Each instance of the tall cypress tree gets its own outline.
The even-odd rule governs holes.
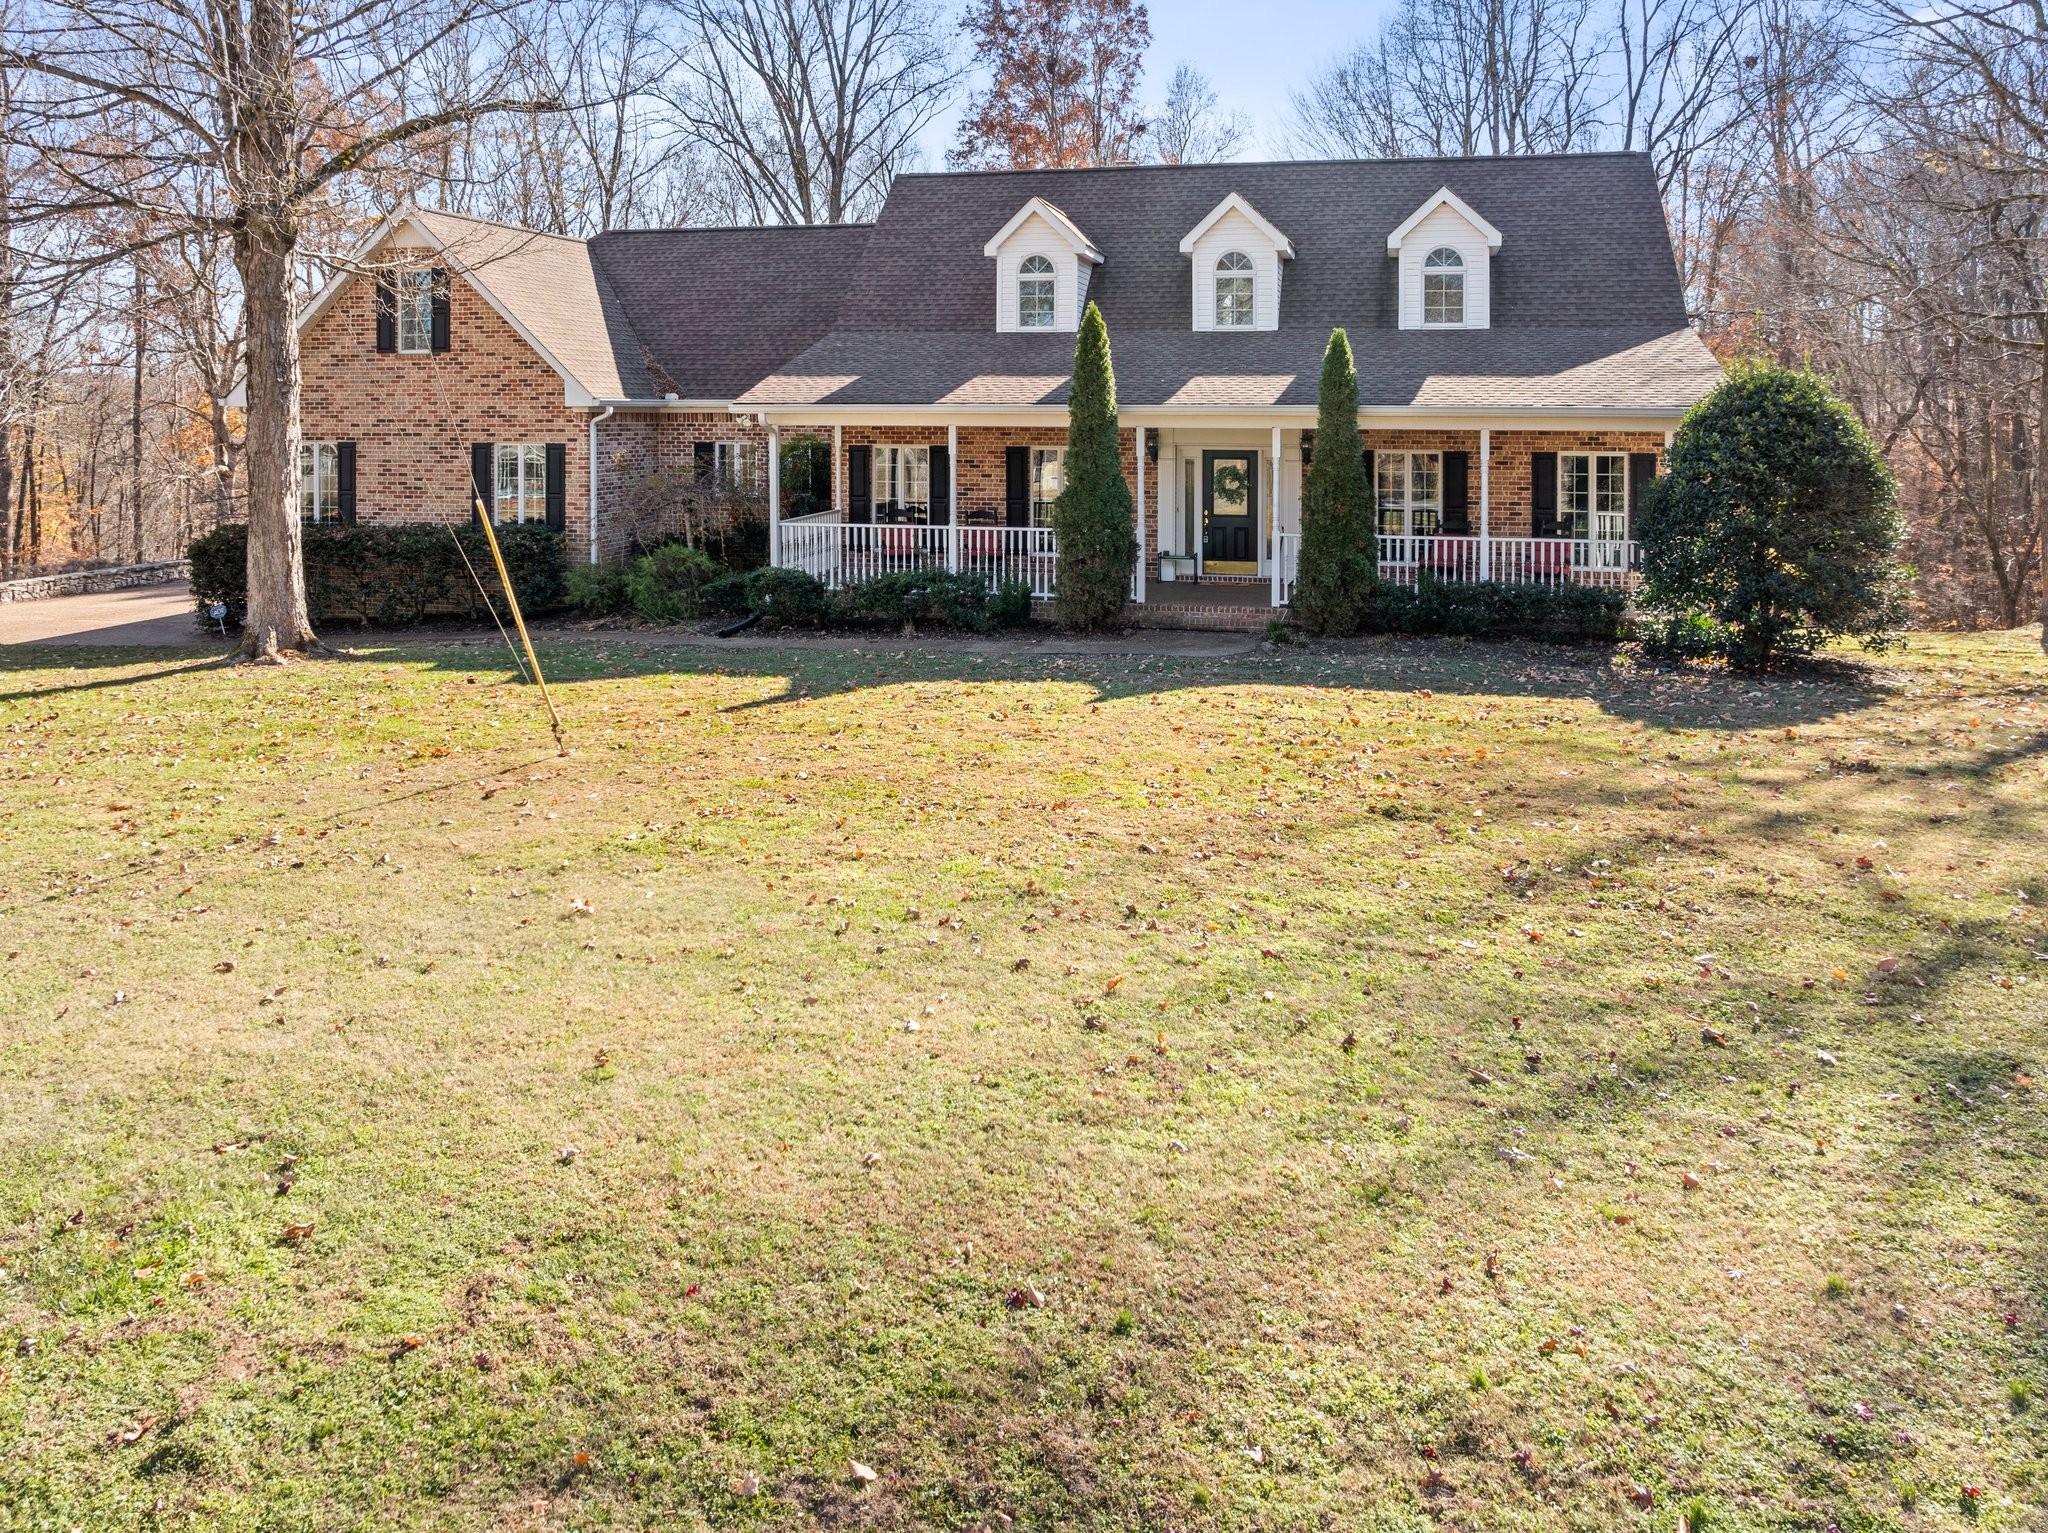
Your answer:
[[[1054,504],[1053,523],[1059,548],[1054,613],[1061,626],[1085,632],[1114,625],[1123,616],[1137,554],[1133,497],[1121,470],[1115,385],[1107,327],[1096,304],[1090,302],[1079,327],[1070,397],[1064,485]]]
[[[1313,632],[1334,637],[1358,632],[1377,577],[1377,537],[1373,488],[1366,473],[1358,421],[1358,385],[1353,354],[1345,331],[1339,327],[1330,335],[1319,385],[1318,418],[1312,459],[1303,486],[1299,564],[1292,605],[1293,615]]]

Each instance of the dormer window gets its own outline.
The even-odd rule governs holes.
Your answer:
[[[1241,251],[1230,251],[1218,259],[1215,296],[1215,322],[1218,329],[1249,328],[1254,324],[1255,279],[1253,261]]]
[[[1465,320],[1463,259],[1457,251],[1448,247],[1437,247],[1425,257],[1422,276],[1423,321],[1425,325],[1463,326]]]
[[[1020,328],[1053,328],[1056,321],[1055,270],[1050,260],[1041,255],[1031,255],[1024,259],[1019,268],[1018,312]]]

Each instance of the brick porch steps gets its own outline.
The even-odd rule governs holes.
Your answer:
[[[1262,632],[1273,618],[1285,618],[1285,610],[1263,605],[1148,601],[1128,604],[1125,610],[1126,618],[1132,625],[1143,628],[1241,632]]]

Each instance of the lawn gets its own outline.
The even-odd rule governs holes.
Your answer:
[[[2048,1518],[2048,962],[2048,679],[2033,635],[1920,636],[1905,656],[1761,681],[1663,673],[1607,651],[1406,641],[1218,659],[825,648],[714,652],[558,635],[543,648],[569,725],[565,758],[493,648],[434,643],[279,670],[222,670],[173,655],[14,649],[0,665],[0,1529],[364,1528],[1637,1529],[2041,1529]]]

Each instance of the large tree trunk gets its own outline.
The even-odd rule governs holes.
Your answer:
[[[235,238],[236,262],[242,281],[247,329],[248,379],[244,462],[247,490],[247,609],[241,649],[244,659],[274,661],[284,654],[320,647],[310,622],[303,571],[301,527],[296,505],[300,440],[300,363],[291,255],[294,234],[282,220],[251,218]]]
[[[2043,461],[2048,455],[2048,318],[2036,320],[2041,342],[2041,365],[2037,388],[2036,415],[2033,449],[2032,476],[2035,524],[2035,566],[2040,585],[2040,602],[2037,616],[2041,626],[2040,642],[2044,653],[2048,653],[2048,464]]]

